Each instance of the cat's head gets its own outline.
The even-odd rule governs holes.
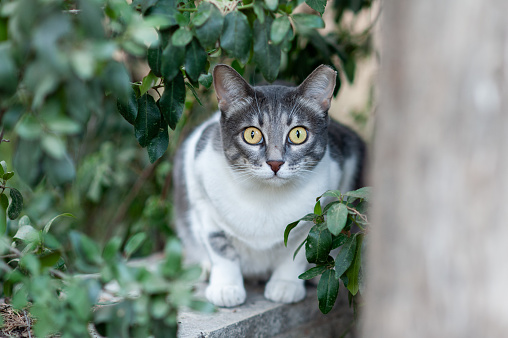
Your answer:
[[[221,136],[225,156],[236,176],[242,181],[258,184],[265,184],[279,186],[298,181],[315,167],[325,154],[327,143],[328,112],[336,80],[336,72],[328,66],[320,66],[306,78],[304,82],[297,87],[290,87],[273,85],[252,87],[232,68],[226,65],[217,65],[213,70],[214,85],[221,113]]]

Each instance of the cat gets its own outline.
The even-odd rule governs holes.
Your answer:
[[[206,295],[209,302],[221,307],[233,307],[241,304],[247,299],[242,277],[271,275],[265,287],[264,297],[274,302],[291,303],[303,300],[306,292],[303,280],[297,277],[306,270],[308,264],[302,249],[293,261],[294,251],[307,235],[310,226],[299,225],[291,234],[286,248],[283,241],[285,226],[313,210],[315,198],[327,190],[336,189],[347,191],[359,188],[365,149],[363,141],[350,129],[329,119],[328,113],[336,80],[336,73],[331,67],[320,65],[297,87],[273,85],[251,87],[232,67],[217,64],[213,71],[213,83],[220,110],[192,132],[176,153],[174,165],[174,202],[177,230],[186,251],[187,258],[193,261],[208,260],[211,265]]]

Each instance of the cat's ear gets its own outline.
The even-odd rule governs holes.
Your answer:
[[[231,67],[223,64],[215,65],[213,72],[213,82],[220,110],[223,112],[229,111],[237,107],[243,106],[253,94],[253,88]]]
[[[330,107],[332,97],[336,82],[337,73],[330,66],[320,65],[304,80],[298,88],[301,95],[306,98],[311,100],[311,102],[315,103],[320,110],[327,111]]]

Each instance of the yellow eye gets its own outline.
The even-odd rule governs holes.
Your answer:
[[[302,144],[307,138],[307,132],[305,128],[301,127],[294,127],[289,133],[289,139],[290,143],[297,144]]]
[[[263,140],[263,136],[260,130],[254,127],[250,127],[246,128],[243,135],[246,142],[250,144],[259,144]]]

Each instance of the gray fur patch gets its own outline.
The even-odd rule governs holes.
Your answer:
[[[225,232],[221,231],[219,232],[213,232],[208,235],[208,240],[211,247],[217,254],[229,260],[235,261],[239,258],[238,254],[228,238],[226,237]]]

